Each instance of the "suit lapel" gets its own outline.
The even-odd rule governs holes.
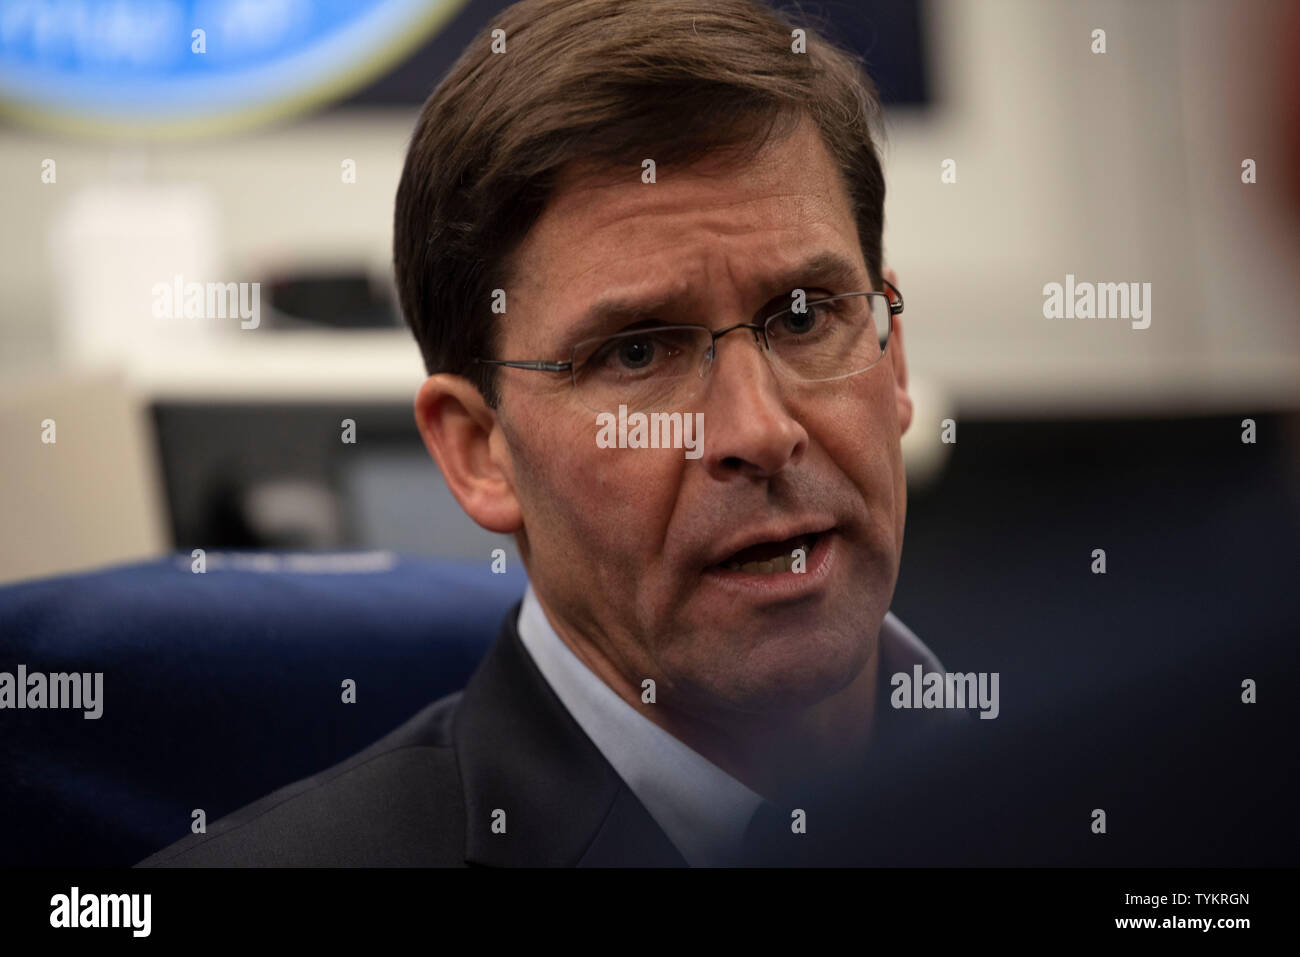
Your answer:
[[[630,789],[620,779],[620,787],[608,814],[577,865],[581,867],[685,867],[687,862]]]
[[[453,734],[465,796],[466,814],[465,860],[470,863],[495,866],[684,865],[684,860],[558,699],[523,647],[516,630],[518,604],[507,615],[500,635],[467,686],[454,721]]]

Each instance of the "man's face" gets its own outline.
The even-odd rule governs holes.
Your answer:
[[[499,418],[524,525],[520,538],[531,580],[560,631],[591,643],[637,689],[645,677],[657,680],[659,701],[698,715],[803,708],[848,685],[869,661],[896,583],[905,519],[905,488],[899,436],[911,418],[897,321],[885,358],[867,372],[835,381],[808,383],[780,377],[745,329],[718,340],[713,366],[699,396],[679,412],[703,412],[703,456],[688,460],[681,449],[599,448],[595,413],[579,402],[567,376],[502,369]],[[802,288],[808,297],[883,288],[866,271],[848,196],[820,138],[807,123],[740,165],[658,169],[656,184],[642,183],[638,167],[620,179],[569,174],[519,249],[497,355],[507,358],[566,358],[592,305],[611,296],[659,302],[652,317],[666,323],[700,323],[713,329],[762,319],[791,304],[791,289]],[[755,542],[809,537],[805,571],[764,575],[727,569],[732,553]],[[847,271],[803,269],[801,265],[816,257],[843,259]]]

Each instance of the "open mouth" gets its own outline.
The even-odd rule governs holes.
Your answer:
[[[793,571],[803,571],[807,568],[809,556],[824,533],[805,533],[785,540],[759,543],[740,550],[712,568],[748,574],[774,574]]]

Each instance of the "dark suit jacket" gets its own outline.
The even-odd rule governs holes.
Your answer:
[[[558,699],[523,646],[516,630],[518,604],[506,617],[501,634],[464,690],[433,703],[379,741],[340,764],[281,789],[209,825],[208,833],[191,835],[141,861],[141,867],[310,866],[685,866],[685,860]],[[877,712],[889,726],[888,675],[913,663],[890,658],[897,651],[882,645]],[[493,833],[494,811],[505,811],[505,833]]]

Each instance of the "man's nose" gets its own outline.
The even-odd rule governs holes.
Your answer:
[[[781,384],[763,352],[762,338],[752,330],[738,330],[714,343],[714,354],[702,409],[704,416],[704,462],[713,478],[725,480],[738,476],[765,478],[798,461],[809,444],[807,432],[786,407],[781,394]]]

